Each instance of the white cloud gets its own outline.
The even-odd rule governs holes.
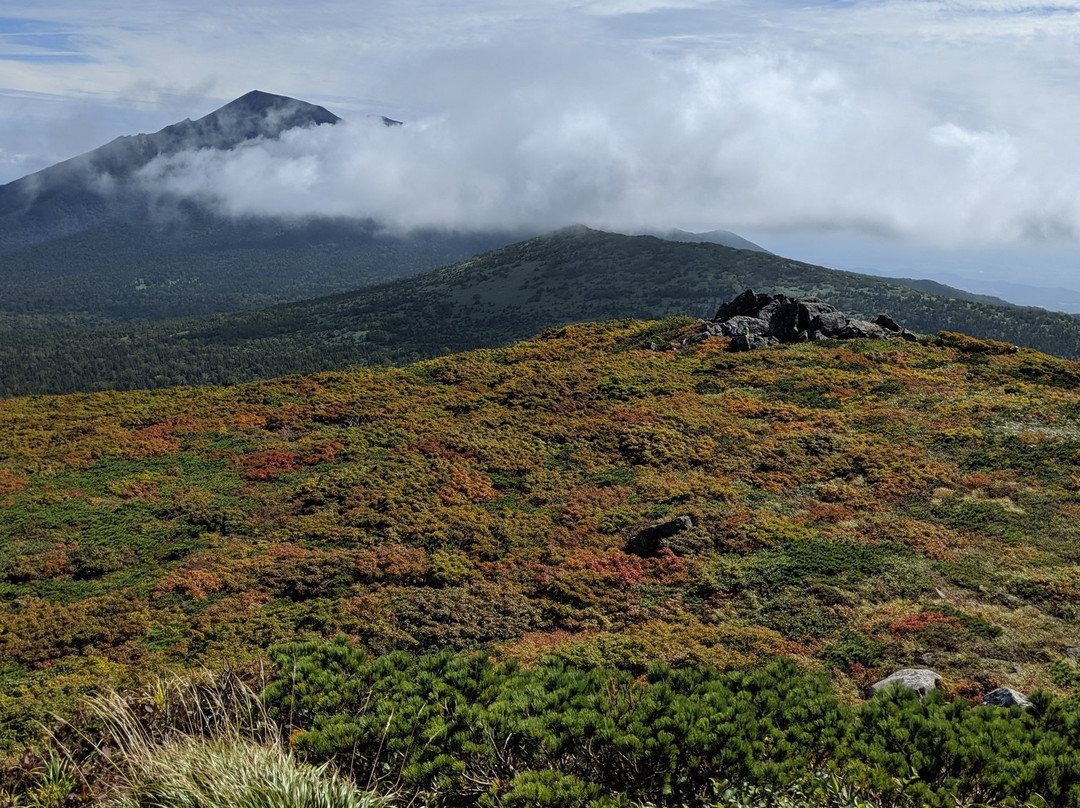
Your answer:
[[[677,61],[608,53],[601,61],[585,46],[528,49],[524,44],[514,51],[519,64],[507,71],[504,46],[433,57],[426,65],[444,85],[461,87],[450,112],[391,129],[361,122],[289,134],[280,141],[256,144],[232,156],[207,152],[164,160],[151,167],[146,179],[177,193],[198,193],[234,213],[371,215],[400,227],[546,227],[575,222],[625,229],[671,226],[765,230],[817,229],[875,233],[947,246],[1080,236],[1080,182],[1061,170],[1062,161],[1080,161],[1080,144],[1066,144],[1057,130],[976,128],[943,116],[933,105],[865,83],[855,71],[791,52],[738,54],[718,59],[686,58]]]
[[[4,83],[21,95],[0,93],[0,148],[47,163],[123,134],[197,116],[254,87],[320,102],[352,121],[347,127],[291,135],[235,155],[192,154],[156,168],[170,187],[210,195],[237,212],[380,214],[402,226],[589,223],[613,226],[728,227],[762,233],[877,233],[912,244],[963,245],[1080,241],[1080,182],[1070,172],[1080,159],[1080,0],[1059,0],[1052,5],[1020,0],[584,0],[360,1],[318,0],[299,6],[279,0],[240,0],[233,4],[59,0],[22,12],[63,25],[71,43],[91,60],[87,65],[4,62]],[[362,125],[366,112],[407,119],[408,127],[387,130]],[[49,120],[57,122],[48,149],[35,145]]]

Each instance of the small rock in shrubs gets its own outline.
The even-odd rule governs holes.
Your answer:
[[[661,550],[668,546],[668,540],[677,535],[693,528],[693,522],[690,516],[680,516],[668,522],[655,524],[643,529],[630,538],[625,546],[625,552],[645,558],[657,557]]]
[[[1031,706],[1031,703],[1024,694],[1007,687],[1000,687],[989,693],[983,697],[982,703],[990,706],[1007,707],[1017,706],[1025,709]]]
[[[920,698],[936,688],[942,677],[934,671],[929,669],[902,669],[892,674],[888,677],[870,686],[869,690],[871,697],[895,684],[915,691]]]

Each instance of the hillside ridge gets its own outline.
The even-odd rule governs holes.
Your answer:
[[[869,320],[886,311],[915,332],[957,331],[1025,346],[1040,347],[1065,356],[1080,356],[1080,319],[1036,309],[994,306],[931,294],[875,277],[822,268],[762,253],[703,243],[675,243],[648,236],[624,236],[578,227],[515,243],[425,274],[328,297],[245,312],[164,322],[55,332],[11,330],[0,343],[0,395],[186,384],[227,383],[362,364],[396,364],[472,348],[502,346],[549,328],[572,323],[623,317],[653,318],[679,314],[708,319],[719,304],[750,287],[788,296],[815,296],[829,301],[855,318]]]

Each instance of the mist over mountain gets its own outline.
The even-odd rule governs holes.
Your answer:
[[[731,231],[720,229],[696,233],[676,228],[647,234],[670,241],[692,243],[712,243],[737,249],[742,249],[772,254],[769,250]]]
[[[503,135],[481,135],[458,124],[423,121],[407,127],[388,117],[370,116],[348,128],[333,111],[293,98],[254,90],[199,119],[181,121],[154,133],[127,137],[0,187],[0,328],[72,327],[238,311],[332,294],[423,272],[536,234],[560,194],[574,191],[556,175],[541,179],[538,172],[558,154],[565,137],[551,139],[548,149],[532,152],[532,175],[499,156]],[[726,229],[694,233],[678,229],[638,228],[670,241],[707,242],[772,255],[766,248]],[[948,297],[999,306],[1006,301],[939,286],[935,281],[900,281]],[[585,207],[609,201],[617,211],[621,198],[591,195],[591,168],[583,164],[577,178]],[[482,150],[507,172],[500,184],[493,185],[480,168]],[[436,140],[442,144],[438,156],[431,151]]]
[[[99,148],[0,187],[0,323],[34,328],[161,318],[243,309],[346,290],[441,266],[521,238],[522,232],[456,232],[423,227],[406,234],[387,232],[380,222],[352,215],[232,215],[205,196],[169,186],[161,177],[169,173],[168,159],[229,155],[296,133],[339,124],[343,120],[327,109],[293,98],[254,90],[199,119],[181,121],[154,133],[121,137]],[[369,121],[375,129],[398,128],[399,121],[379,116]]]
[[[255,138],[276,138],[289,129],[338,123],[341,119],[324,108],[291,98],[254,90],[199,119],[181,121],[152,134],[125,135],[95,149],[0,187],[0,249],[11,249],[78,232],[101,222],[132,215],[145,200],[146,192],[130,180],[137,171],[160,156],[205,149],[229,150]]]

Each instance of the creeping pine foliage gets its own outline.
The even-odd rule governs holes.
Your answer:
[[[376,658],[341,637],[333,642],[282,646],[271,651],[278,672],[262,695],[270,715],[290,731],[296,749],[314,763],[333,763],[362,783],[411,795],[431,805],[806,805],[835,806],[1080,805],[1080,702],[1038,693],[1032,711],[978,706],[964,700],[947,701],[940,690],[921,700],[912,692],[897,688],[856,707],[835,697],[828,676],[805,673],[789,659],[744,672],[723,672],[704,666],[677,668],[654,662],[642,678],[615,668],[574,666],[551,656],[528,668],[481,653],[392,654]]]

